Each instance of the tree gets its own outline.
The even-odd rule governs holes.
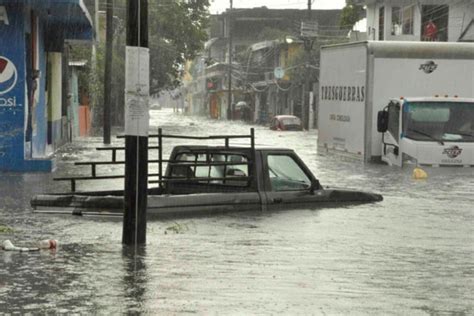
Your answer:
[[[150,92],[154,94],[166,89],[172,89],[178,86],[180,82],[186,60],[193,60],[204,47],[204,43],[207,39],[206,29],[209,22],[209,0],[190,0],[186,1],[174,0],[162,0],[152,4],[149,9],[150,47],[150,73],[151,83]]]
[[[202,49],[207,38],[206,30],[209,16],[208,10],[209,0],[156,0],[148,1],[149,9],[150,82],[150,94],[156,94],[166,89],[171,89],[179,86],[185,61],[193,59]],[[112,112],[114,125],[123,125],[125,72],[126,0],[115,0],[114,25],[115,23],[113,62],[113,76],[112,96],[115,107]],[[97,68],[94,74],[90,62],[80,78],[82,87],[86,87],[87,93],[94,97],[97,108],[93,111],[95,115],[93,125],[96,129],[100,127],[102,120],[103,91],[105,46],[103,42],[99,42],[97,53]],[[76,46],[73,50],[72,57],[76,59],[86,59],[90,61],[91,53],[91,47]],[[94,8],[93,1],[89,0],[85,2],[91,13]],[[104,33],[104,25],[102,25],[98,33]],[[105,6],[105,0],[100,0],[101,7]]]
[[[357,22],[364,17],[365,17],[365,9],[363,5],[357,3],[361,1],[350,0],[346,0],[346,6],[342,9],[340,23],[340,27],[346,29],[351,30],[354,25]]]

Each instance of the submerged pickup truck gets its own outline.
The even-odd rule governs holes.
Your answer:
[[[165,173],[155,175],[159,179],[148,181],[159,185],[148,189],[147,214],[156,214],[160,217],[217,213],[233,211],[267,210],[323,207],[329,205],[367,203],[381,201],[383,197],[378,194],[354,190],[324,188],[305,164],[293,150],[277,148],[255,148],[252,131],[252,145],[248,147],[235,147],[229,146],[227,137],[225,146],[203,146],[199,145],[185,146],[175,146],[168,160],[149,160],[149,163],[159,163],[161,172],[162,162],[167,164]],[[114,212],[120,215],[123,211],[123,191],[103,191],[99,192],[75,192],[59,194],[45,194],[34,196],[30,203],[36,211],[51,212],[68,210],[77,215]],[[58,180],[70,180],[72,185],[78,180],[92,180],[91,177],[59,178]],[[89,163],[93,168],[93,174],[97,179],[95,168],[98,163]],[[159,139],[173,135],[163,135]],[[197,137],[185,137],[194,139]]]

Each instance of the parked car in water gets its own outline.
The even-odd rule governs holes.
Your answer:
[[[162,108],[161,104],[157,102],[156,103],[152,103],[150,106],[150,109],[155,110],[161,110]]]
[[[277,115],[271,120],[270,125],[270,129],[272,130],[293,131],[299,131],[303,130],[303,128],[301,120],[297,116],[289,115]]]
[[[234,147],[229,145],[229,138],[245,137],[247,136],[211,136],[210,139],[225,138],[226,146],[179,145],[175,147],[168,159],[159,161],[159,180],[149,183],[159,183],[159,187],[149,188],[147,206],[148,213],[161,217],[218,213],[230,211],[274,210],[321,207],[328,205],[341,205],[377,202],[383,200],[382,195],[356,190],[325,188],[293,150],[284,148],[256,148],[252,132],[252,143],[250,147]],[[118,214],[123,214],[124,202],[124,191],[76,192],[73,184],[70,193],[37,195],[31,200],[31,204],[36,211],[47,212],[68,211],[75,215],[85,215],[94,213],[112,212]],[[104,179],[104,176],[96,176],[94,166],[93,177],[80,177],[60,178],[56,180],[67,180],[73,182],[81,180]],[[202,137],[167,135],[161,137],[200,139]],[[161,162],[167,162],[166,171],[161,175]],[[120,176],[108,176],[112,178]]]

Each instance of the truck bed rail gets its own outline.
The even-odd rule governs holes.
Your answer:
[[[147,182],[158,184],[159,189],[163,189],[163,184],[171,182],[222,181],[230,180],[235,181],[249,181],[252,177],[229,177],[225,178],[219,177],[190,177],[164,176],[163,171],[163,164],[166,163],[171,166],[186,166],[190,167],[207,166],[218,166],[247,165],[251,167],[255,160],[255,135],[254,128],[250,128],[250,135],[225,135],[195,136],[163,134],[160,127],[157,134],[152,134],[147,137],[152,138],[158,139],[158,146],[148,146],[149,151],[157,151],[158,155],[158,159],[148,159],[147,164],[158,164],[158,173],[149,173],[147,177],[158,177],[158,180],[150,180]],[[231,148],[230,143],[230,139],[250,139],[250,144],[251,154],[247,162],[237,162],[181,161],[163,159],[163,139],[173,139],[208,140],[216,140],[223,139],[225,148]],[[56,181],[70,181],[70,192],[76,192],[76,187],[77,181],[108,180],[124,178],[124,174],[118,175],[98,175],[97,170],[97,166],[112,165],[125,165],[125,160],[117,160],[117,152],[125,150],[125,146],[110,146],[106,147],[97,147],[96,151],[112,151],[111,161],[87,161],[75,162],[74,165],[81,166],[90,166],[90,175],[62,177],[53,178]],[[116,137],[123,140],[125,135],[120,135]],[[227,152],[223,151],[222,154],[232,154],[232,152]]]

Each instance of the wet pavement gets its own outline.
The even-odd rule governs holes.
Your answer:
[[[276,132],[256,125],[256,144],[293,148],[302,157],[324,186],[356,188],[384,194],[384,202],[339,208],[327,208],[274,212],[237,213],[206,217],[148,221],[147,245],[139,249],[123,247],[121,243],[122,223],[120,218],[102,217],[74,217],[70,215],[49,215],[32,213],[28,200],[36,193],[68,190],[68,184],[51,181],[54,176],[89,173],[85,166],[72,166],[74,161],[104,158],[111,154],[95,152],[94,148],[101,145],[101,138],[80,139],[58,152],[58,170],[53,174],[0,173],[0,225],[11,227],[13,232],[0,233],[0,241],[10,239],[15,245],[28,246],[41,239],[52,238],[59,240],[59,250],[24,253],[0,251],[0,314],[54,314],[58,313],[97,314],[135,313],[166,315],[187,314],[263,314],[368,315],[472,315],[474,311],[474,168],[426,168],[429,178],[420,182],[411,178],[412,169],[361,163],[316,153],[317,132]],[[166,110],[152,111],[152,128],[162,127],[165,133],[203,135],[212,133],[247,134],[251,126],[236,122],[211,121],[206,119],[186,116]],[[123,184],[119,181],[114,183],[95,183],[79,184],[78,189],[120,188]],[[99,172],[120,174],[118,169],[104,167]],[[165,144],[165,157],[174,145],[185,141]]]

